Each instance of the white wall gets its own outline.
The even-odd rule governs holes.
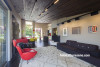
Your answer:
[[[74,40],[80,42],[86,43],[93,44],[100,46],[100,14],[93,16],[87,15],[83,17],[81,17],[81,19],[77,21],[73,20],[73,21],[70,22],[72,23],[67,23],[67,22],[64,24],[57,27],[58,29],[58,35],[59,35],[62,37],[60,38],[61,42],[66,42],[66,40]],[[89,26],[93,26],[93,25],[97,26],[98,30],[96,33],[88,33],[88,28]],[[72,34],[72,27],[77,27],[80,26],[81,28],[81,34]],[[63,28],[68,28],[68,36],[63,36]],[[52,23],[54,27],[55,26],[57,26],[53,24],[56,24],[54,22]]]

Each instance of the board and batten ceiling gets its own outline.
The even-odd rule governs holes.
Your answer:
[[[41,23],[45,23],[52,22],[54,20],[59,19],[65,17],[67,17],[75,15],[84,13],[92,11],[95,11],[100,9],[100,0],[59,0],[59,1],[58,3],[53,5],[46,11],[42,14],[41,13],[48,7],[53,3],[56,1],[54,0],[11,0],[12,3],[16,11],[20,16],[22,19],[33,21]]]

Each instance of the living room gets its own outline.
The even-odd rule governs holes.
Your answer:
[[[81,0],[42,0],[1,0],[0,3],[0,67],[100,67],[100,35],[99,37],[100,31],[100,5],[100,1],[98,0],[87,0],[89,1]]]

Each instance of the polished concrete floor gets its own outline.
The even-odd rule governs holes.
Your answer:
[[[19,67],[20,59],[20,57],[18,53],[16,53],[16,55],[10,60],[12,61],[7,62],[7,63],[6,67]]]
[[[42,47],[34,48],[37,52],[36,56],[28,61],[28,63],[27,65],[27,61],[23,60],[20,61],[19,67],[96,67],[94,66],[93,65],[86,62],[75,57],[70,57],[60,56],[60,54],[66,55],[67,53],[57,49],[56,47],[52,46],[48,46],[46,47]]]
[[[49,46],[49,43],[44,42],[40,40],[38,41],[36,41],[35,44],[36,47],[44,47]]]

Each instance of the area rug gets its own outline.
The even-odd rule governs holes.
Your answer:
[[[45,47],[33,48],[38,52],[36,56],[30,60],[29,59],[29,63],[27,65],[27,61],[23,60],[24,61],[20,61],[19,67],[96,67],[94,66],[93,65],[86,62],[77,58],[73,57],[63,57],[59,54],[66,54],[66,53],[62,51],[57,49],[56,47],[52,46],[47,46],[49,47]]]

